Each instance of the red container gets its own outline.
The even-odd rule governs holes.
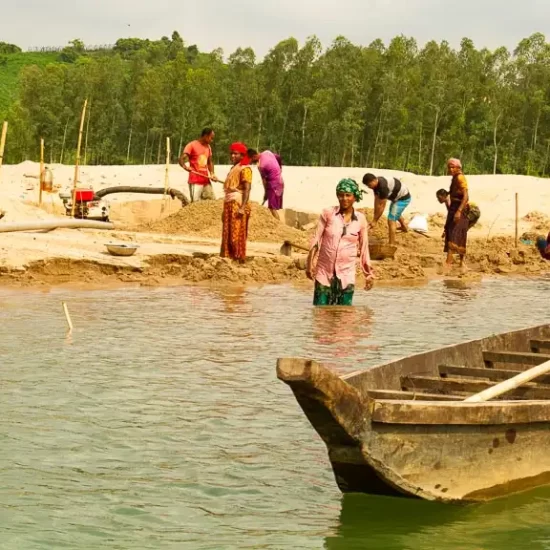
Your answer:
[[[80,202],[88,202],[93,200],[94,196],[94,191],[91,189],[76,189],[75,192],[75,201]]]

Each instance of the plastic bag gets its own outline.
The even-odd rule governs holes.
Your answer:
[[[419,214],[415,214],[411,221],[409,223],[409,229],[415,231],[423,233],[428,233],[428,225],[427,218],[424,216]]]

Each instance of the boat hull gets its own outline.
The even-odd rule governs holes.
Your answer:
[[[488,501],[550,484],[550,400],[545,397],[550,390],[550,384],[529,384],[497,400],[484,403],[467,403],[462,400],[479,386],[489,385],[508,372],[484,363],[483,357],[516,361],[513,371],[524,370],[539,359],[531,352],[530,341],[550,348],[550,326],[543,326],[501,335],[400,360],[351,376],[341,377],[314,361],[298,358],[280,359],[277,366],[278,377],[289,385],[307,417],[326,445],[336,482],[343,493],[361,492],[376,495],[397,496],[462,504]],[[462,373],[461,366],[472,377],[458,376],[456,380],[443,377],[437,393],[416,393],[402,389],[409,377],[429,382],[443,365],[452,365],[441,372]],[[518,349],[524,356],[497,355]],[[407,398],[394,398],[398,394]]]

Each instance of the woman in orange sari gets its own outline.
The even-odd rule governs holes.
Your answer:
[[[247,146],[242,143],[233,143],[230,148],[231,161],[233,165],[224,183],[224,192],[225,196],[222,220],[223,226],[220,256],[230,258],[244,263],[246,259],[246,246],[248,231],[248,226],[251,210],[249,199],[252,180],[252,171],[247,153]]]

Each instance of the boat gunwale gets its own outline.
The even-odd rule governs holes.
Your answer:
[[[513,335],[528,331],[535,331],[550,327],[550,323],[545,323],[535,326],[530,326],[515,330],[502,332],[494,332],[483,337],[429,349],[412,355],[401,356],[391,360],[391,361],[370,366],[340,375],[341,380],[348,381],[356,377],[372,371],[390,367],[401,362],[414,360],[415,358],[422,359],[431,354],[453,349],[462,346],[479,344],[492,338]]]
[[[373,399],[371,418],[373,423],[386,424],[425,425],[506,425],[540,423],[550,423],[550,400],[527,400],[476,402],[454,401],[398,400]]]

